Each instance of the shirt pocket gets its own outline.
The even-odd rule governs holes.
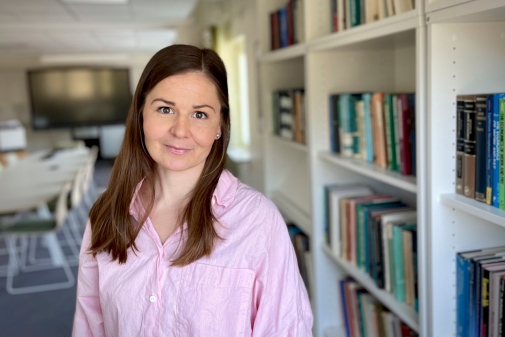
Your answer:
[[[237,269],[194,263],[184,268],[182,275],[180,292],[177,303],[179,328],[180,336],[218,336],[222,337],[231,336],[245,336],[246,331],[250,333],[251,329],[249,317],[251,312],[252,296],[252,290],[254,282],[254,271],[247,269]]]

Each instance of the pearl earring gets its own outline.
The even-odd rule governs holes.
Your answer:
[[[216,136],[215,140],[216,138],[216,140],[220,138],[221,134],[219,133],[217,133]]]

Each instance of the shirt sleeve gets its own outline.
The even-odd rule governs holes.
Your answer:
[[[252,337],[268,336],[272,337],[283,336],[294,336],[299,337],[312,336],[313,317],[307,291],[300,274],[295,253],[285,223],[277,209],[275,208],[265,220],[266,233],[266,251],[260,265],[253,292],[256,314],[252,322],[253,330]]]
[[[77,289],[76,308],[74,319],[72,337],[92,337],[105,336],[103,320],[99,296],[99,281],[97,260],[88,250],[91,240],[91,228],[88,221],[83,237],[80,254],[79,265]]]

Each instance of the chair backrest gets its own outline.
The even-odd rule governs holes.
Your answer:
[[[56,221],[56,225],[55,229],[58,230],[64,223],[66,219],[68,212],[68,206],[67,204],[69,195],[71,191],[72,186],[72,182],[67,182],[62,188],[58,197],[57,203],[54,216]]]
[[[88,159],[86,163],[86,170],[83,183],[83,194],[87,193],[88,190],[92,182],[92,181],[94,174],[94,169],[98,154],[98,147],[96,146],[92,146],[90,150],[90,153]]]
[[[83,197],[84,191],[84,186],[83,186],[85,178],[87,168],[87,164],[84,164],[79,170],[76,175],[72,184],[71,199],[71,207],[74,208],[78,207]]]

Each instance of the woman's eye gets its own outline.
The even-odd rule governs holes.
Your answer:
[[[173,110],[171,108],[167,107],[161,107],[157,109],[159,110],[158,111],[164,114],[168,114],[173,113]]]
[[[198,119],[206,119],[207,117],[207,115],[203,112],[197,111],[199,112],[195,112],[194,115],[194,117]]]

